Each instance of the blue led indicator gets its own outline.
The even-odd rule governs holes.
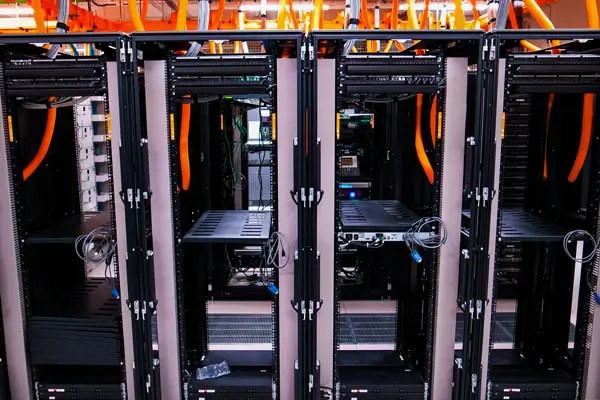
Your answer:
[[[349,193],[350,198],[352,198],[352,199],[356,198],[356,192],[352,191]]]

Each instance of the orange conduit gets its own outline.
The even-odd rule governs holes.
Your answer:
[[[49,108],[48,110],[46,124],[41,143],[36,154],[32,160],[23,171],[23,181],[26,181],[36,170],[41,164],[48,152],[52,139],[55,127],[57,108]],[[50,97],[47,101],[53,102],[56,98]]]
[[[479,13],[477,9],[477,0],[470,0],[471,5],[472,7],[473,21],[474,21],[476,25],[475,26],[476,30],[478,28],[477,25],[479,21],[480,15],[479,17]],[[511,8],[512,6],[512,0],[511,2]]]
[[[388,40],[384,49],[383,52],[386,53],[390,51],[393,44],[393,40]]]
[[[189,156],[189,134],[191,110],[191,103],[182,103],[181,110],[180,130],[179,141],[179,151],[182,180],[182,189],[187,190],[189,189],[191,178],[191,172]],[[177,12],[176,30],[181,31],[186,30],[188,0],[180,0]],[[214,42],[210,42],[210,45],[214,46]]]
[[[45,33],[46,31],[45,23],[44,18],[44,14],[42,9],[41,0],[32,0],[31,5],[33,9],[33,16],[36,24],[37,32],[40,33]]]
[[[578,150],[574,164],[569,174],[568,179],[569,182],[574,182],[578,177],[584,164],[588,151],[591,139],[591,133],[593,120],[594,94],[584,94],[583,111],[583,116],[580,141]]]
[[[186,30],[187,26],[186,21],[187,23],[187,16],[188,0],[179,0],[179,4],[177,12],[176,27],[176,31],[181,31]]]
[[[430,133],[432,141],[433,146],[435,149],[436,145],[436,130],[437,120],[436,116],[437,112],[437,94],[435,94],[432,101],[431,105],[430,114]]]
[[[423,95],[422,93],[417,94],[416,115],[415,143],[416,150],[417,152],[417,156],[430,184],[433,184],[434,180],[434,172],[430,162],[426,154],[423,142],[421,128],[421,123]]]
[[[554,26],[548,17],[544,13],[540,7],[535,0],[523,0],[524,4],[528,9],[531,14],[538,23],[544,29],[553,30]],[[559,46],[561,41],[552,41],[552,46]],[[553,51],[554,54],[558,51]]]
[[[189,133],[191,110],[191,104],[187,103],[183,103],[181,109],[181,120],[179,144],[179,151],[182,179],[182,190],[188,190],[190,186],[191,176],[191,172],[189,156]]]
[[[455,8],[455,29],[460,30],[464,30],[466,26],[466,22],[464,12],[462,6],[462,0],[454,0]]]
[[[293,29],[297,30],[298,28],[299,30],[299,24],[298,19],[293,8],[293,0],[288,0],[288,4],[289,8],[288,9],[288,13],[292,21]]]
[[[394,30],[398,29],[398,11],[399,7],[398,0],[392,0],[392,10],[390,16],[390,30]]]
[[[429,10],[430,0],[425,0],[424,10],[423,12],[419,26],[419,29],[426,29],[428,20],[429,18]]]
[[[280,0],[279,2],[279,6],[277,18],[277,29],[280,30],[284,30],[286,26],[286,20],[287,15],[286,6],[289,2],[286,0]]]
[[[581,136],[578,150],[574,164],[568,177],[569,182],[574,182],[578,177],[584,164],[589,148],[591,139],[592,125],[594,110],[595,95],[588,93],[584,95],[583,108],[583,114]],[[600,28],[600,22],[597,3],[596,0],[586,0],[586,8],[588,16],[589,28],[594,29]]]
[[[323,1],[324,0],[315,0],[311,24],[312,30],[317,30],[321,28],[323,2]]]
[[[223,54],[223,47],[222,43],[217,43],[217,53],[219,54]]]
[[[408,8],[407,13],[409,25],[410,29],[417,29],[419,26],[415,8],[415,0],[408,0]]]
[[[544,156],[543,175],[543,179],[546,180],[548,176],[547,165],[547,146],[548,135],[552,110],[555,96],[552,92],[551,94],[550,92],[548,102],[547,121],[545,135],[545,143]]]
[[[144,27],[137,8],[137,4],[136,0],[129,0],[128,3],[128,8],[132,22],[133,22],[134,28],[137,31],[144,31]]]
[[[365,29],[373,29],[371,22],[369,18],[367,0],[361,0],[360,20],[363,24]]]
[[[513,3],[512,4],[512,0],[509,5],[509,19],[511,24],[511,28],[514,29],[519,29],[515,11]],[[535,52],[536,51],[540,51],[541,49],[529,41],[525,40],[521,40],[520,43],[522,46],[528,50]]]

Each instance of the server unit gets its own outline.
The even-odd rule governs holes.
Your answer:
[[[120,139],[119,118],[114,116],[111,122],[109,109],[118,108],[120,80],[115,59],[123,41],[116,35],[70,35],[68,40],[63,36],[6,36],[0,41],[1,67],[2,134],[0,138],[0,180],[1,280],[1,290],[11,394],[13,399],[121,399],[126,395],[124,347],[131,346],[129,332],[124,327],[128,312],[122,312],[121,298],[127,299],[127,288],[121,279],[125,273],[123,204],[118,193],[121,189],[121,172],[119,152],[112,142]],[[75,105],[89,96],[102,96],[100,113],[106,128],[95,137],[103,152],[94,154],[78,145],[89,132],[76,129]],[[84,164],[94,165],[94,157],[106,158],[105,170],[91,172],[107,177],[108,208],[101,212],[84,210],[81,186],[85,179]],[[60,45],[65,43],[76,44],[90,43],[102,50],[101,55],[89,56],[62,53]],[[32,43],[53,43],[49,50]]]
[[[297,213],[290,192],[294,179],[293,138],[297,136],[296,123],[297,59],[298,33],[263,32],[260,36],[242,32],[212,32],[208,33],[136,34],[134,40],[144,58],[139,60],[140,81],[145,93],[146,132],[141,134],[148,140],[148,191],[152,192],[147,223],[156,281],[158,344],[163,398],[216,399],[251,399],[292,398],[296,333],[295,324],[296,314],[290,305],[294,292],[294,253]],[[249,329],[235,323],[246,319],[240,314],[249,301],[254,310],[268,310],[268,343],[252,345],[253,338],[237,341],[229,339],[230,345],[216,344],[214,337],[225,335],[235,336],[235,330]],[[222,332],[212,324],[214,308],[227,309],[229,330]],[[258,315],[253,330],[258,337],[265,316]],[[238,46],[249,49],[244,53],[234,51]],[[284,349],[279,338],[285,338]]]
[[[595,378],[598,350],[595,311],[598,305],[596,286],[598,267],[597,256],[600,161],[597,143],[600,133],[596,121],[599,110],[595,97],[599,90],[600,42],[597,36],[588,31],[570,32],[519,31],[503,32],[489,36],[491,51],[488,64],[496,74],[490,82],[487,104],[490,110],[496,110],[495,120],[490,115],[488,135],[490,162],[487,180],[493,183],[493,199],[489,208],[489,278],[480,281],[490,302],[485,314],[481,382],[470,398],[507,399],[591,399],[600,397],[600,388]],[[521,39],[547,41],[551,47],[534,53],[521,53],[519,43]],[[502,294],[508,279],[514,288],[511,300]]]
[[[339,399],[447,399],[452,390],[459,269],[463,189],[467,198],[472,182],[464,186],[467,137],[478,140],[477,127],[466,122],[468,97],[475,105],[479,87],[475,85],[468,91],[470,65],[477,66],[482,36],[480,32],[460,32],[456,36],[433,32],[404,31],[395,33],[366,31],[358,33],[315,33],[315,44],[322,57],[316,64],[316,106],[321,159],[320,189],[324,192],[317,223],[323,305],[318,315],[319,327],[318,358],[321,365],[321,384],[333,390]],[[378,345],[376,325],[384,325],[385,313],[393,315],[393,344]],[[365,41],[396,44],[397,50],[372,54],[362,52]],[[351,324],[366,320],[370,323],[361,327]],[[464,204],[471,206],[474,196]],[[477,110],[469,116],[477,119]],[[473,82],[477,77],[477,67],[474,71]],[[350,315],[344,310],[357,310]]]

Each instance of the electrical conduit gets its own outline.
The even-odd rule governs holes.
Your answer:
[[[590,144],[594,111],[595,95],[590,93],[584,93],[582,126],[581,131],[581,136],[578,150],[574,164],[568,177],[568,182],[575,182],[579,175],[582,169],[586,159]],[[600,22],[598,8],[596,0],[586,0],[586,8],[588,16],[589,28],[592,29],[600,29]]]
[[[41,143],[36,154],[32,160],[23,171],[23,181],[26,181],[36,170],[41,164],[48,152],[52,139],[54,131],[56,119],[56,108],[49,108],[48,110],[46,124]],[[51,97],[48,99],[49,103],[54,101],[55,97]]]

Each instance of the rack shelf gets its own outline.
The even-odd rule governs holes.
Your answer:
[[[500,230],[500,234],[503,241],[517,241],[521,242],[546,241],[562,241],[564,237],[570,230],[554,222],[535,215],[529,212],[517,209],[503,209],[501,213],[502,224]],[[470,219],[470,210],[464,210],[462,215]]]
[[[208,211],[203,214],[183,238],[183,243],[230,243],[261,244],[268,240],[270,234],[271,220],[271,213],[267,211],[228,210],[226,211]]]
[[[340,208],[343,231],[362,232],[402,232],[407,230],[418,220],[418,216],[397,200],[346,200],[341,202]]]
[[[73,243],[78,236],[89,233],[93,230],[100,227],[109,227],[110,212],[85,212],[76,215],[66,220],[53,225],[50,227],[32,235],[26,239],[28,244],[56,244]]]

